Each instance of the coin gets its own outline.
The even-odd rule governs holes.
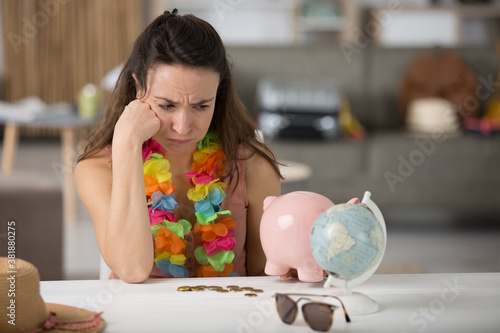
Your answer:
[[[205,289],[208,287],[204,285],[198,285],[194,287],[198,288],[202,288]]]
[[[227,288],[229,289],[233,289],[234,288],[239,289],[239,286],[235,285],[228,285]]]
[[[190,292],[193,290],[189,289],[177,289],[178,292]]]
[[[241,290],[246,291],[251,291],[255,288],[251,287],[242,287]]]
[[[226,289],[218,289],[217,292],[220,293],[227,293],[230,291]]]
[[[243,290],[239,288],[231,288],[233,289],[229,289],[229,291],[234,292],[242,292]]]
[[[201,287],[191,287],[190,290],[193,291],[200,292],[205,290],[205,288]]]
[[[218,286],[208,286],[208,288],[206,289],[213,291],[219,290],[224,288],[221,288],[223,287]]]
[[[245,294],[244,295],[244,296],[249,297],[257,297],[258,295],[254,293],[247,293]]]
[[[253,289],[252,292],[255,293],[263,293],[263,290],[261,289]]]

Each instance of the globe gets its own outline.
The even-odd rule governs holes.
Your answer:
[[[386,232],[385,223],[380,211],[371,198],[371,193],[366,191],[361,204],[341,204],[333,206],[322,213],[316,220],[311,231],[310,240],[310,245],[313,256],[317,263],[330,275],[324,287],[332,285],[345,288],[345,295],[352,295],[351,288],[367,280],[377,269],[385,252],[386,244]],[[353,304],[356,308],[351,310],[352,314],[370,313],[378,310],[378,302],[364,300],[360,303],[359,296]]]
[[[363,206],[356,204],[339,204],[331,207],[318,217],[311,232],[310,243],[312,252],[315,259],[322,268],[331,274],[336,275],[344,279],[352,279],[361,275],[377,264],[382,257],[385,240],[385,236],[382,228],[372,212]]]

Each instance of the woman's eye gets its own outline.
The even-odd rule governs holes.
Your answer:
[[[210,107],[207,105],[199,105],[195,107],[197,110],[202,111],[207,109],[208,108]]]
[[[175,107],[173,106],[175,105],[169,104],[167,105],[160,105],[158,106],[162,109],[169,110]]]

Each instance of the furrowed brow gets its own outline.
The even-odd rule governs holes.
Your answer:
[[[190,104],[191,105],[199,105],[207,103],[213,101],[215,97],[211,97],[213,98],[198,101],[198,102]],[[174,101],[171,100],[165,97],[155,96],[154,96],[155,98],[163,100],[170,104],[178,104],[178,102]]]

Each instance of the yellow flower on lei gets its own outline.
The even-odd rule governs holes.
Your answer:
[[[195,180],[193,178],[193,182],[195,185],[195,187],[188,190],[187,195],[187,196],[191,201],[195,202],[203,200],[208,194],[208,193],[213,191],[216,188],[220,188],[218,189],[222,192],[224,191],[222,189],[227,187],[227,185],[219,180],[220,179],[215,179],[210,182],[211,183],[206,184],[204,183],[196,184]]]
[[[171,181],[171,176],[173,175],[169,172],[170,164],[168,160],[164,158],[159,158],[157,159],[150,159],[143,163],[143,169],[144,173],[153,176],[159,182],[157,183],[162,183],[167,181]]]

